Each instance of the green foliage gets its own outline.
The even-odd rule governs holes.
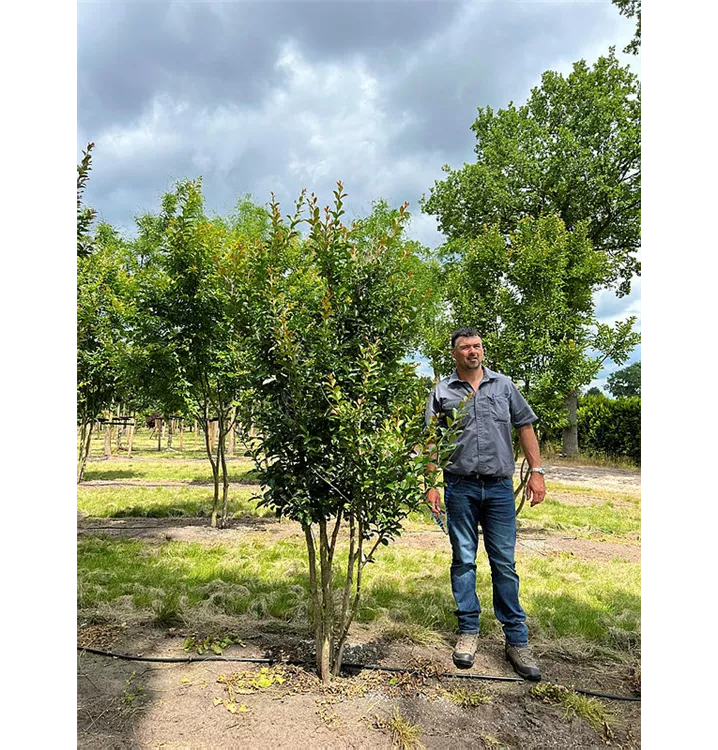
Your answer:
[[[637,397],[641,397],[641,361],[632,364],[610,375],[607,380],[607,387],[610,393],[616,398]]]
[[[565,394],[595,379],[606,356],[623,357],[639,339],[631,330],[634,318],[613,328],[599,324],[594,315],[593,292],[603,284],[609,272],[609,265],[605,255],[594,248],[588,238],[586,222],[582,222],[572,231],[568,231],[558,216],[543,216],[537,219],[524,218],[507,238],[497,225],[471,238],[460,238],[449,243],[455,252],[455,259],[447,262],[446,292],[456,324],[468,320],[482,332],[488,366],[510,376],[530,401],[539,418],[542,433],[548,434],[565,425]],[[445,373],[453,365],[448,356],[444,363]],[[589,348],[597,352],[591,356],[587,354]]]
[[[614,400],[603,397],[588,396],[581,399],[578,410],[578,430],[583,450],[594,451],[612,456],[626,456],[639,464],[641,459],[641,401],[639,397],[631,397]]]
[[[641,0],[611,0],[614,5],[618,8],[621,15],[627,18],[637,17],[637,23],[634,37],[628,45],[623,50],[625,53],[638,54],[641,46]]]
[[[246,331],[246,344],[252,367],[247,373],[249,388],[242,402],[243,423],[256,427],[253,451],[265,491],[264,502],[282,515],[306,524],[324,521],[342,511],[366,523],[365,534],[390,538],[399,532],[400,518],[422,501],[424,457],[413,452],[423,439],[422,413],[426,390],[411,366],[403,361],[417,339],[416,324],[421,308],[422,290],[413,279],[420,265],[415,246],[404,238],[405,207],[393,212],[380,202],[371,216],[349,229],[341,224],[343,194],[340,187],[335,193],[334,210],[326,209],[323,220],[314,196],[307,202],[308,218],[303,218],[304,195],[299,200],[296,214],[285,222],[276,203],[272,203],[272,221],[267,242],[238,249],[228,283],[235,287],[236,315]],[[300,223],[309,224],[306,239],[297,230]]]
[[[237,328],[240,318],[234,313],[244,298],[237,298],[235,286],[226,283],[237,249],[244,243],[261,242],[268,224],[266,211],[253,205],[248,197],[240,201],[235,212],[227,219],[210,219],[205,214],[200,180],[181,182],[163,197],[161,214],[143,216],[138,221],[138,238],[134,247],[141,266],[137,274],[137,315],[134,322],[132,364],[135,382],[141,385],[146,401],[161,404],[165,413],[192,415],[204,428],[206,452],[212,468],[215,487],[215,503],[210,524],[217,525],[220,478],[223,486],[220,526],[226,522],[228,510],[228,475],[225,453],[225,438],[234,421],[233,407],[246,386],[247,361],[242,336],[246,329]],[[217,420],[218,432],[215,447],[209,443],[209,423]]]
[[[138,219],[138,238],[134,246],[143,264],[137,276],[138,315],[135,321],[134,354],[135,379],[150,398],[164,405],[167,411],[175,412],[183,410],[202,417],[228,406],[234,398],[240,370],[236,333],[228,310],[227,299],[219,271],[234,238],[222,222],[214,223],[204,215],[200,180],[179,182],[174,190],[163,197],[161,213],[157,216],[147,215]]]
[[[344,193],[339,183],[332,206],[320,211],[316,197],[300,195],[294,215],[283,218],[276,200],[271,203],[271,223],[266,237],[237,244],[226,270],[226,286],[232,293],[234,319],[242,332],[247,358],[246,389],[240,402],[240,422],[255,431],[245,435],[265,495],[260,503],[303,525],[309,557],[318,660],[323,679],[328,679],[328,657],[335,675],[340,667],[342,645],[359,603],[361,572],[379,547],[399,535],[405,518],[424,503],[424,470],[430,459],[422,448],[425,439],[423,417],[427,389],[406,358],[418,345],[421,322],[426,319],[427,282],[418,245],[406,239],[404,229],[408,216],[405,206],[391,210],[384,201],[376,203],[370,216],[347,227],[342,223]],[[340,607],[334,608],[333,560],[342,519],[348,521],[350,540],[347,581]],[[298,230],[306,223],[306,235]]]
[[[445,165],[446,179],[435,183],[429,198],[422,201],[423,210],[437,217],[440,229],[451,239],[476,237],[484,228],[497,225],[504,235],[515,230],[522,218],[557,213],[571,232],[587,221],[586,235],[596,250],[608,256],[611,282],[620,280],[619,294],[629,293],[632,274],[640,268],[634,256],[640,244],[640,201],[641,173],[640,84],[635,74],[619,64],[612,48],[608,57],[601,57],[590,69],[584,60],[576,63],[567,78],[553,71],[544,72],[540,86],[533,89],[527,103],[517,108],[512,104],[495,112],[491,107],[481,107],[472,128],[477,137],[476,162],[454,171]]]
[[[82,195],[86,186],[91,168],[91,152],[94,147],[94,143],[90,142],[83,154],[81,162],[77,167],[77,258],[84,258],[90,255],[93,249],[92,242],[89,232],[92,223],[96,215],[96,211],[92,208],[83,206],[82,201]]]
[[[125,248],[123,242],[108,224],[100,224],[92,241],[94,249],[92,253],[78,258],[77,265],[77,400],[78,422],[82,424],[92,421],[111,405],[123,375],[127,322],[132,305],[130,292],[131,278],[125,262]]]

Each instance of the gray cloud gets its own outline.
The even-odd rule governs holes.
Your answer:
[[[373,200],[382,196],[395,205],[408,199],[415,217],[411,233],[431,246],[441,241],[432,218],[420,215],[417,199],[441,176],[441,164],[448,162],[455,167],[472,158],[474,140],[469,128],[479,105],[504,106],[511,98],[521,102],[546,68],[565,69],[582,55],[593,59],[613,42],[620,48],[631,35],[633,26],[606,3],[529,2],[291,2],[172,2],[79,3],[78,10],[78,150],[90,139],[96,142],[94,168],[85,197],[108,220],[128,230],[134,213],[157,208],[159,196],[178,178],[202,175],[209,209],[226,211],[247,191],[263,203],[273,190],[288,211],[302,187],[317,192],[323,203],[329,202],[336,180],[342,179],[349,194],[348,216],[366,214]]]

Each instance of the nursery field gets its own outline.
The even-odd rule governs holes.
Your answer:
[[[543,667],[541,683],[521,682],[504,659],[502,632],[493,614],[489,566],[482,548],[477,563],[482,635],[474,668],[459,673],[450,661],[457,628],[449,581],[450,544],[428,512],[412,514],[400,539],[377,553],[375,563],[367,567],[360,606],[343,661],[357,666],[325,686],[316,677],[308,615],[308,569],[302,529],[255,504],[259,490],[250,461],[237,453],[230,457],[230,509],[227,529],[210,528],[213,480],[202,442],[187,432],[159,451],[148,429],[140,429],[134,437],[131,457],[122,445],[105,458],[102,436],[94,437],[83,481],[78,487],[78,747],[85,748],[420,748],[640,747],[640,470],[557,460],[546,463],[548,496],[542,505],[520,511],[517,564],[532,643]]]

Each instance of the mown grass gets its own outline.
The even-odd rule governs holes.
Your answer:
[[[101,518],[146,517],[158,518],[167,517],[207,517],[211,514],[213,491],[212,487],[136,487],[138,486],[83,488],[81,485],[78,489],[78,509],[92,517]],[[259,517],[274,516],[273,512],[266,508],[257,508],[256,500],[252,500],[253,494],[252,490],[238,490],[230,487],[229,498],[229,513],[231,517]]]
[[[84,476],[84,480],[120,480],[124,479],[141,480],[178,480],[192,482],[212,482],[213,478],[209,461],[155,460],[117,460],[109,459],[105,461],[93,461],[87,463]],[[228,462],[229,478],[230,482],[253,482],[255,475],[251,460],[241,458]]]
[[[163,543],[95,537],[78,540],[78,610],[89,617],[101,605],[130,603],[138,615],[166,624],[176,621],[191,622],[195,617],[216,614],[251,617],[306,624],[308,579],[304,542],[297,537],[271,542],[256,538],[232,545],[206,545],[174,541]],[[630,651],[636,644],[640,618],[640,565],[618,561],[590,562],[561,557],[545,558],[530,556],[519,559],[523,603],[535,641],[549,641],[557,637],[576,638],[612,651]],[[455,630],[454,604],[449,583],[450,550],[401,549],[397,546],[383,550],[366,570],[362,602],[357,621],[408,624],[404,631],[434,632],[447,635]],[[483,554],[477,562],[477,586],[482,602],[481,627],[484,633],[500,633],[500,627],[492,613],[490,572]]]
[[[563,531],[578,537],[592,539],[609,537],[614,541],[623,541],[635,544],[640,530],[641,513],[640,497],[632,494],[573,486],[548,484],[548,497],[538,506],[530,507],[526,504],[517,518],[519,533],[521,529],[545,529],[551,531]],[[407,528],[413,529],[425,526],[432,529],[437,528],[428,507],[409,515]],[[568,504],[552,498],[551,492],[561,492],[562,496],[584,500],[588,495],[597,502],[590,504]]]
[[[218,617],[246,617],[307,626],[308,578],[305,546],[298,527],[296,536],[268,543],[264,534],[254,534],[233,545],[81,537],[78,542],[78,612],[87,619],[127,618],[127,614],[166,625],[178,622],[213,621]],[[548,557],[526,555],[517,549],[522,598],[534,642],[549,644],[565,639],[608,653],[631,651],[637,645],[640,622],[640,565],[621,561],[586,561],[563,555]],[[448,539],[440,549],[416,549],[400,542],[377,553],[376,562],[366,568],[358,622],[372,624],[386,636],[425,644],[439,642],[455,631],[456,623],[449,579],[450,549]],[[534,508],[525,507],[518,519],[520,529],[542,528],[582,537],[635,543],[640,527],[640,495],[550,483],[548,500]],[[207,517],[211,511],[212,489],[206,486],[150,487],[79,487],[78,508],[92,517]],[[210,465],[201,451],[190,460],[191,453],[159,455],[148,448],[142,460],[113,459],[87,463],[86,479],[179,480],[200,483],[211,481]],[[477,562],[477,588],[481,596],[481,632],[500,636],[500,626],[492,612],[490,570],[482,547]],[[270,509],[257,509],[250,490],[230,490],[230,513],[234,516],[271,516]],[[246,458],[235,458],[230,464],[231,482],[252,481],[252,463]],[[437,530],[427,507],[409,516],[407,530]],[[346,561],[346,548],[337,552],[340,566]]]
[[[637,503],[629,506],[622,506],[619,510],[610,500],[600,505],[586,505],[580,506],[564,504],[548,496],[540,505],[530,508],[525,506],[518,518],[518,529],[543,528],[548,530],[569,531],[578,537],[591,538],[611,536],[620,537],[631,535],[635,536],[640,530],[640,507]]]
[[[182,442],[178,431],[173,435],[172,446],[168,448],[168,437],[166,431],[161,443],[161,450],[158,451],[158,442],[157,437],[151,437],[151,430],[145,427],[139,427],[132,436],[132,456],[153,458],[160,457],[164,460],[205,459],[206,453],[204,436],[201,430],[196,436],[186,428]],[[90,447],[90,458],[100,458],[104,456],[104,435],[102,431],[98,435],[93,431]],[[126,432],[122,437],[120,449],[114,437],[111,443],[111,450],[113,457],[126,458],[128,442]],[[235,456],[241,457],[243,449],[238,439],[235,444]],[[180,449],[180,441],[183,445]]]

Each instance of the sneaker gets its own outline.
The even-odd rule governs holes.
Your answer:
[[[541,679],[540,667],[532,653],[529,646],[514,646],[506,644],[505,651],[507,660],[511,663],[518,675],[527,680],[538,681]]]
[[[469,668],[473,666],[475,654],[477,649],[479,636],[478,633],[460,633],[459,637],[452,655],[453,661],[456,666],[460,668]]]

